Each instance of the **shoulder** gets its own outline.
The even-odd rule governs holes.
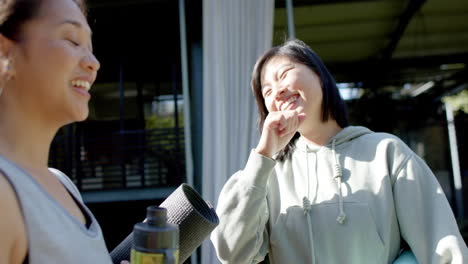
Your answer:
[[[397,153],[407,155],[413,155],[414,152],[409,148],[405,142],[404,142],[398,137],[392,134],[383,132],[371,132],[373,133],[366,134],[356,139],[359,144],[363,146],[370,145],[374,145],[377,151],[384,151],[389,154],[393,153]]]
[[[3,212],[0,222],[0,233],[2,234],[0,237],[0,263],[22,263],[26,255],[27,249],[27,244],[26,231],[20,205],[15,192],[12,186],[4,174],[0,170],[0,211]]]
[[[337,149],[344,148],[352,151],[363,152],[376,152],[382,153],[382,151],[393,151],[397,150],[408,153],[411,153],[411,151],[401,139],[394,135],[389,133],[381,132],[375,132],[365,127],[359,126],[349,126],[346,127],[336,135],[332,138],[332,142],[328,146],[333,148],[333,142],[336,142]]]
[[[385,132],[372,132],[365,134],[355,139],[358,140],[367,140],[365,141],[371,140],[377,142],[384,142],[393,143],[393,144],[402,142],[402,140],[396,136],[396,135]]]
[[[367,160],[381,167],[387,167],[392,175],[396,174],[410,159],[415,157],[416,155],[400,138],[392,134],[380,132],[372,132],[353,139],[354,143],[350,149],[356,155],[360,157],[366,157]]]
[[[53,168],[49,168],[49,169],[60,181],[66,188],[71,193],[82,202],[83,202],[82,197],[78,189],[71,179],[65,174],[59,170]]]
[[[9,181],[4,174],[0,170],[0,210],[3,212],[9,212],[2,215],[1,223],[5,223],[5,220],[18,220],[22,221],[21,207],[15,192],[12,186]],[[3,227],[5,225],[0,225]]]

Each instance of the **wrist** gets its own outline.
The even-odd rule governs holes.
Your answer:
[[[273,155],[274,154],[270,152],[272,151],[269,151],[265,148],[263,148],[259,146],[258,145],[256,149],[255,147],[255,151],[259,154],[271,159],[272,159]]]

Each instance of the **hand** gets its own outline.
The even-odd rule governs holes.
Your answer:
[[[270,158],[286,146],[297,131],[299,127],[305,119],[305,114],[301,113],[301,114],[294,110],[286,111],[270,112],[266,118],[263,126],[262,133],[261,137],[257,146],[256,151],[260,154]]]
[[[120,264],[130,264],[130,262],[125,260],[123,261],[121,261]]]

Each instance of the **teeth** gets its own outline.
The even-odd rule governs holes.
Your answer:
[[[73,80],[72,79],[71,84],[76,87],[80,87],[86,89],[88,91],[90,90],[91,86],[89,82],[88,81],[80,80]]]
[[[281,110],[283,111],[288,108],[290,104],[297,100],[298,96],[293,96],[291,97],[285,102],[281,105]]]

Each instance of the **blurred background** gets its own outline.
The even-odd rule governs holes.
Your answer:
[[[60,169],[70,176],[81,191],[84,199],[102,226],[109,250],[113,249],[132,229],[135,223],[144,219],[146,206],[159,204],[183,182],[190,184],[215,205],[221,188],[230,175],[243,167],[251,148],[255,147],[258,134],[256,125],[257,111],[249,84],[251,71],[256,60],[265,50],[290,38],[298,38],[307,43],[323,60],[336,80],[349,108],[352,125],[365,125],[373,131],[393,133],[398,136],[426,161],[439,180],[459,222],[463,235],[468,239],[467,217],[468,187],[468,88],[468,0],[186,0],[89,0],[89,21],[92,29],[95,54],[102,64],[92,92],[89,120],[65,126],[55,137],[50,155],[50,166]],[[216,263],[210,243],[206,242],[186,263]]]

